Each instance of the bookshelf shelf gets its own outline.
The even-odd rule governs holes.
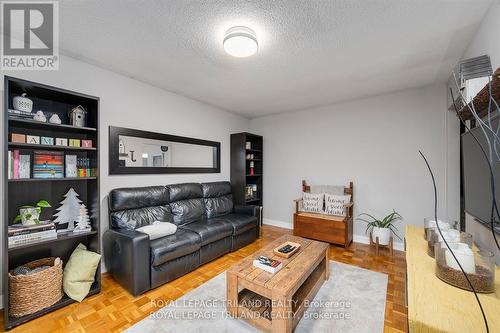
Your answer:
[[[63,178],[43,178],[45,179],[39,178],[35,178],[15,179],[9,179],[8,181],[13,183],[20,182],[43,182],[64,181],[81,181],[96,180],[99,178],[95,177],[67,177]]]
[[[4,75],[4,156],[15,155],[19,150],[19,156],[29,156],[23,160],[24,175],[28,165],[31,178],[7,179],[13,168],[17,168],[17,161],[9,163],[9,158],[4,158],[3,175],[5,180],[3,189],[4,207],[4,221],[13,221],[21,206],[32,205],[40,200],[47,200],[53,207],[45,208],[40,216],[40,220],[51,220],[68,190],[72,188],[79,195],[79,199],[88,207],[92,231],[77,233],[71,232],[58,234],[54,238],[37,240],[15,245],[8,246],[8,223],[4,223],[3,244],[3,273],[2,278],[4,314],[4,327],[8,329],[75,302],[66,295],[57,303],[42,310],[19,318],[9,317],[9,294],[8,271],[32,261],[51,256],[60,257],[65,264],[73,251],[80,242],[90,250],[97,253],[101,252],[100,230],[99,139],[99,98],[67,90]],[[35,154],[36,150],[45,151],[59,151],[58,155],[63,157],[63,174],[67,155],[76,155],[77,159],[89,161],[97,176],[72,178],[33,178],[35,162]],[[33,102],[33,109],[58,114],[63,124],[42,123],[29,119],[12,118],[6,111],[13,108],[12,99],[25,92]],[[11,133],[45,137],[87,140],[92,140],[92,148],[9,142]],[[77,127],[69,125],[68,111],[79,105],[86,109],[86,127]],[[101,274],[99,266],[89,295],[99,293],[101,288]],[[48,159],[47,166],[51,163]]]
[[[48,313],[56,310],[76,302],[72,299],[65,295],[64,295],[62,299],[53,305],[47,308],[41,310],[32,314],[21,317],[9,317],[4,321],[11,323],[12,327],[17,326],[24,323]],[[100,293],[100,285],[94,283],[91,288],[87,297]]]
[[[18,245],[13,245],[9,246],[8,251],[11,252],[28,248],[40,246],[52,243],[56,243],[70,239],[81,238],[96,234],[95,229],[94,231],[74,233],[75,232],[69,232],[65,234],[58,234],[56,238],[30,242]]]
[[[81,151],[95,151],[98,149],[94,147],[89,148],[85,147],[77,147],[63,146],[49,145],[35,144],[21,143],[17,143],[9,142],[8,145],[9,148],[30,149],[50,150]]]
[[[10,126],[21,127],[32,129],[44,129],[53,131],[72,132],[79,133],[96,132],[97,128],[83,127],[78,127],[70,125],[60,124],[56,124],[45,122],[40,122],[32,120],[19,119],[10,117],[9,116],[8,121]]]

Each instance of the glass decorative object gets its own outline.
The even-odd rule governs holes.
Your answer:
[[[445,230],[441,229],[443,236],[447,242],[454,243],[464,243],[472,247],[472,235],[455,229],[447,229]],[[439,242],[442,242],[443,240],[437,228],[429,228],[427,231],[427,237],[428,247],[427,254],[433,258],[435,254],[434,251],[435,250],[434,245]]]
[[[439,220],[438,218],[438,223],[441,230],[454,229],[459,229],[459,223],[456,221],[448,221]],[[437,227],[436,222],[434,217],[426,217],[428,218],[424,218],[424,237],[427,241],[427,230],[431,228],[435,228]]]
[[[495,292],[495,261],[493,252],[482,250],[477,251],[471,248],[468,244],[462,243],[449,243],[450,247],[463,268],[475,291],[479,293],[491,293]],[[445,282],[456,287],[467,290],[472,291],[468,282],[452,254],[444,242],[436,242],[434,253],[435,251],[436,268],[435,272],[436,276]]]

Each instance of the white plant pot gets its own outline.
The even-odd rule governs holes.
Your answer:
[[[388,228],[373,227],[372,234],[372,238],[375,243],[378,236],[379,244],[382,245],[388,245],[390,240],[391,234],[391,230]]]
[[[21,221],[23,226],[35,225],[35,224],[39,223],[39,219],[40,213],[38,213],[36,208],[34,207],[29,207],[27,208],[22,208],[20,209]],[[29,218],[27,216],[28,214]]]

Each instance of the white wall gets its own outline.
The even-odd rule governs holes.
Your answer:
[[[101,68],[62,56],[59,71],[1,71],[0,99],[3,97],[3,74],[35,81],[100,97],[100,119],[101,199],[101,231],[108,229],[107,195],[111,189],[126,186],[143,186],[184,182],[196,182],[226,180],[230,180],[230,134],[247,130],[249,120],[216,108],[140,82]],[[111,125],[191,137],[221,142],[221,173],[213,174],[110,176],[108,166],[108,127]]]
[[[264,213],[265,223],[275,224],[291,227],[293,207],[292,200],[301,196],[301,180],[305,179],[312,184],[346,184],[350,181],[354,181],[355,205],[355,214],[366,212],[382,217],[394,208],[404,217],[404,224],[423,225],[423,219],[433,213],[433,193],[431,180],[425,165],[418,152],[420,148],[429,159],[436,177],[439,191],[439,215],[446,217],[449,211],[458,213],[459,203],[450,201],[455,207],[450,207],[447,198],[447,168],[456,173],[459,167],[458,163],[448,164],[448,154],[456,154],[447,149],[448,142],[446,100],[446,89],[443,84],[389,94],[307,110],[252,119],[250,123],[251,131],[264,136]],[[365,230],[363,222],[355,222],[354,232],[358,240],[362,239]],[[405,231],[402,224],[398,229]]]
[[[500,1],[496,0],[492,5],[482,22],[476,34],[464,54],[463,59],[474,57],[486,54],[490,56],[492,62],[493,70],[496,70],[500,65],[500,42],[498,37],[498,33],[500,30]]]

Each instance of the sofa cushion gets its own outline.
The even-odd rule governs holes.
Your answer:
[[[190,199],[173,202],[170,205],[173,217],[173,223],[179,225],[187,224],[196,221],[201,220],[205,215],[205,206],[202,198],[197,199]]]
[[[110,223],[112,228],[125,229],[134,229],[151,224],[156,221],[167,222],[172,222],[173,220],[169,204],[162,206],[156,206],[124,210],[112,212],[110,215]]]
[[[211,198],[224,196],[230,194],[231,194],[231,186],[229,182],[217,182],[203,183],[201,184],[202,188],[203,196],[205,198]]]
[[[229,222],[224,220],[216,219],[204,219],[196,222],[181,226],[182,229],[189,230],[197,233],[200,237],[202,246],[216,241],[232,235],[234,231],[233,225]]]
[[[199,250],[201,246],[201,241],[198,234],[188,230],[181,229],[177,229],[177,232],[171,235],[156,239],[150,242],[151,256],[151,266],[157,266],[166,262],[180,257],[194,252]]]
[[[169,203],[169,192],[167,186],[148,186],[150,187],[123,188],[113,189],[109,195],[109,209],[114,212],[124,210],[158,206],[163,206]]]
[[[225,196],[210,198],[205,198],[204,201],[206,213],[207,218],[212,218],[225,215],[231,213],[233,210],[233,202],[232,195],[230,194]]]
[[[168,185],[170,203],[171,202],[183,200],[189,199],[202,198],[203,194],[201,184],[197,183],[185,183],[179,184]]]
[[[213,219],[216,220],[223,220],[229,222],[233,227],[233,235],[238,235],[244,232],[257,226],[258,225],[258,221],[257,217],[248,215],[233,214],[229,214],[219,217]]]

